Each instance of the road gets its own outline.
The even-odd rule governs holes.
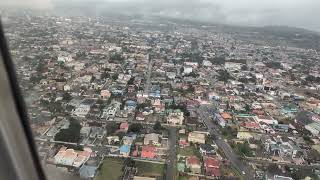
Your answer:
[[[240,160],[239,159],[237,155],[233,152],[233,150],[228,143],[224,140],[216,126],[213,122],[211,118],[212,114],[212,112],[210,112],[210,108],[207,106],[200,106],[198,110],[199,115],[208,128],[208,130],[211,135],[211,136],[216,137],[215,141],[217,145],[224,153],[226,157],[230,162],[240,173],[245,172],[245,174],[242,174],[245,179],[254,179],[254,172],[251,167],[250,167],[244,162]]]
[[[176,166],[176,150],[177,132],[176,128],[173,127],[169,127],[169,146],[167,162],[166,180],[173,180],[175,179],[176,171],[175,164]]]
[[[144,88],[144,94],[149,94],[149,90],[151,81],[151,77],[153,64],[153,60],[148,56],[149,61],[148,66],[146,77],[146,80]]]

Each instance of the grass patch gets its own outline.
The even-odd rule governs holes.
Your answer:
[[[186,175],[184,176],[178,175],[176,179],[179,180],[189,180],[190,177]]]
[[[192,145],[187,147],[181,148],[179,148],[178,153],[182,156],[188,156],[197,155],[198,152],[197,149],[193,146]]]
[[[135,165],[138,169],[138,173],[137,174],[138,176],[155,177],[160,177],[160,179],[164,179],[165,170],[165,166],[164,164],[160,164],[145,162],[135,161]]]
[[[121,177],[123,173],[122,168],[123,170],[124,164],[124,163],[122,159],[109,158],[105,158],[101,167],[95,179],[96,180],[107,180],[105,179],[112,180],[119,180]]]
[[[235,176],[235,172],[234,171],[230,166],[223,165],[220,167],[222,176],[229,176],[230,177]]]

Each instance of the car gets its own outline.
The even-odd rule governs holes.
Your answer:
[[[244,176],[246,174],[243,170],[242,173]]]

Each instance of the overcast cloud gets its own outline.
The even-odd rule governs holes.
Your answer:
[[[269,25],[285,25],[289,26],[302,27],[315,30],[320,31],[320,21],[317,20],[320,15],[320,0],[95,0],[95,4],[90,0],[71,0],[67,0],[68,4],[76,4],[87,3],[88,7],[92,7],[101,11],[109,11],[129,14],[154,15],[204,21],[209,22],[214,22],[227,24],[246,25],[260,26]],[[37,8],[47,8],[54,9],[59,3],[55,0],[10,0],[6,4],[25,6]]]

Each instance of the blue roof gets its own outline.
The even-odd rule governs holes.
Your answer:
[[[136,106],[137,102],[136,101],[128,100],[126,102],[127,107],[128,106]]]
[[[90,166],[84,165],[79,169],[80,177],[83,178],[89,178],[94,177],[95,173],[97,169],[98,168],[94,166]]]
[[[120,148],[120,152],[129,153],[130,151],[130,146],[128,145],[122,145]]]

